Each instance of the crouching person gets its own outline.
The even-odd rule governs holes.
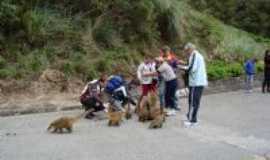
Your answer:
[[[91,81],[85,86],[81,94],[80,99],[81,105],[82,103],[84,110],[89,112],[88,113],[84,118],[91,119],[95,116],[94,113],[94,112],[103,111],[105,108],[102,101],[101,97],[102,89],[104,88],[106,80],[106,75],[102,75],[100,79]]]
[[[124,111],[124,107],[127,103],[131,103],[134,105],[135,105],[133,99],[132,101],[128,94],[126,83],[123,76],[117,75],[112,75],[108,80],[105,87],[105,91],[109,97],[109,102],[112,106],[113,111]]]

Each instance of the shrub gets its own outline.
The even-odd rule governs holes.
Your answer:
[[[207,65],[207,72],[209,79],[210,80],[214,80],[223,79],[231,77],[236,77],[240,76],[244,73],[243,69],[243,65],[240,63],[236,62],[229,64],[226,63],[226,62],[218,60],[219,61],[213,61]]]
[[[256,67],[257,72],[263,72],[264,70],[264,63],[262,61],[258,61],[260,62],[257,62]]]
[[[0,69],[4,67],[5,67],[5,66],[7,63],[5,59],[0,55]]]
[[[4,78],[2,79],[9,78],[16,78],[17,73],[16,68],[12,66],[10,66],[0,69],[0,78]]]
[[[228,64],[228,69],[227,69],[229,73],[229,76],[234,77],[238,77],[242,75],[244,70],[243,71],[243,66],[239,63],[233,63],[229,65]]]

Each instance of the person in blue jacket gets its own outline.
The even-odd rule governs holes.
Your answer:
[[[253,90],[252,91],[253,87],[254,76],[256,73],[256,65],[257,59],[253,58],[254,59],[250,59],[245,62],[244,67],[246,76],[246,80],[245,87],[247,88],[245,88],[248,93],[251,93]]]

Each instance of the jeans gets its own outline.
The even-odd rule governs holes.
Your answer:
[[[187,115],[188,120],[193,123],[196,123],[197,121],[197,119],[198,111],[200,107],[200,102],[204,87],[202,86],[198,86],[194,87],[189,87],[190,92],[189,93],[189,109]]]
[[[94,109],[94,112],[96,112],[104,110],[105,108],[102,102],[95,98],[96,97],[92,97],[82,102],[83,106],[86,111],[90,109]]]
[[[248,90],[252,90],[253,89],[254,75],[246,75],[246,88],[244,89]]]
[[[165,81],[164,80],[160,80],[158,84],[158,88],[159,96],[160,106],[163,107],[165,106]]]
[[[165,106],[166,108],[170,108],[172,109],[176,107],[175,100],[175,96],[177,88],[177,79],[173,79],[175,80],[167,81],[165,84]]]

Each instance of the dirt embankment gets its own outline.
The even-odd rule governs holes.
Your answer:
[[[79,97],[80,93],[84,85],[82,81],[78,79],[66,79],[63,73],[56,70],[45,70],[38,80],[28,81],[4,80],[0,80],[0,116],[38,112],[53,111],[69,109],[76,108],[80,108]]]

